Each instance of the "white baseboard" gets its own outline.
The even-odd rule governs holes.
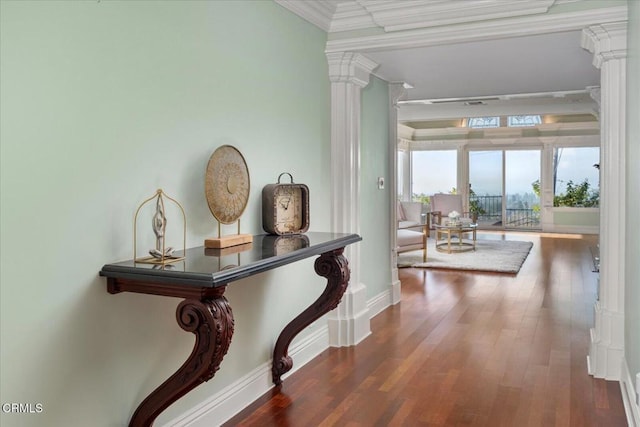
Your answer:
[[[219,426],[239,412],[252,402],[274,387],[272,381],[271,360],[250,372],[240,379],[180,416],[165,424],[164,427],[204,427]],[[329,347],[328,326],[320,326],[316,332],[310,334],[300,341],[294,340],[289,350],[289,354],[294,361],[294,368],[282,377],[285,378],[307,363],[323,351]]]
[[[270,390],[275,386],[271,381],[271,360],[246,375],[203,402],[165,424],[164,427],[205,427],[218,426],[225,422],[242,410],[249,404]],[[323,326],[319,325],[318,330],[299,340],[294,340],[289,349],[289,355],[294,360],[293,369],[281,377],[284,379],[305,365],[329,347],[329,327],[327,323]],[[392,305],[392,291],[390,287],[389,290],[383,292],[367,301],[370,318],[376,315],[386,308]]]
[[[640,373],[636,375],[636,379],[635,384],[626,361],[623,357],[621,371],[622,371],[620,384],[627,420],[630,427],[640,427],[640,406],[638,401],[640,392]],[[639,390],[635,390],[637,386]]]
[[[621,377],[621,368],[624,355],[624,345],[623,341],[624,337],[619,331],[624,331],[624,313],[616,312],[607,309],[601,306],[600,301],[594,302],[594,309],[595,327],[590,329],[590,343],[588,364],[589,374],[595,377],[613,381],[620,381]]]
[[[370,319],[374,317],[385,309],[394,304],[393,303],[392,289],[383,292],[367,301],[369,312]]]
[[[371,334],[368,309],[367,294],[367,287],[361,283],[351,282],[343,296],[341,301],[337,308],[330,312],[327,318],[329,329],[329,345],[333,347],[345,347],[357,345],[359,343]]]
[[[255,369],[234,383],[223,389],[207,400],[194,407],[185,413],[165,424],[164,427],[208,427],[221,425],[254,401],[274,387],[271,376],[271,360]],[[317,331],[298,341],[294,340],[288,353],[294,359],[294,368],[282,377],[285,378],[306,364],[329,347],[329,325],[319,326]],[[378,314],[386,308],[392,305],[392,288],[385,291],[367,301],[368,312],[371,318]]]

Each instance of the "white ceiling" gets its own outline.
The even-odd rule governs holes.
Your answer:
[[[367,57],[381,65],[373,72],[389,82],[407,82],[414,87],[408,91],[407,99],[428,99],[470,97],[575,90],[583,90],[587,87],[599,85],[599,72],[592,64],[593,55],[580,47],[581,31],[566,32],[468,43],[366,53]]]
[[[564,110],[568,113],[593,112],[598,108],[589,91],[600,84],[600,72],[592,65],[593,55],[581,47],[582,28],[601,20],[618,19],[623,14],[618,3],[611,2],[612,8],[569,13],[561,18],[568,23],[559,25],[558,12],[549,16],[547,12],[569,7],[588,8],[591,4],[584,0],[486,1],[425,0],[397,1],[355,0],[317,0],[313,2],[301,2],[293,0],[275,0],[280,4],[339,38],[346,31],[375,34],[373,43],[358,44],[368,36],[346,40],[347,50],[361,53],[379,65],[374,71],[375,75],[389,82],[403,82],[411,85],[403,100],[425,100],[461,98],[460,102],[441,104],[406,104],[400,106],[399,120],[435,119],[488,114],[556,114]],[[394,40],[403,33],[427,34],[427,42],[418,47],[394,48]],[[465,97],[500,97],[472,108],[464,104]],[[345,41],[329,37],[331,48]],[[481,40],[473,35],[475,27],[484,32]],[[516,102],[505,95],[533,94],[520,97]],[[568,97],[558,95],[568,91],[583,91]],[[503,22],[508,30],[502,31]]]
[[[592,54],[580,47],[581,31],[556,33],[467,43],[375,52],[367,52],[366,56],[380,64],[374,73],[388,82],[408,82],[413,88],[407,90],[405,100],[436,100],[444,98],[461,98],[460,102],[437,103],[430,105],[402,105],[399,111],[399,119],[404,121],[490,115],[527,114],[592,113],[598,108],[585,88],[599,85],[600,73],[592,64]],[[486,100],[482,104],[470,106],[465,104],[465,98],[489,97],[500,96],[498,100]],[[561,97],[559,93],[568,91],[585,91],[570,97]],[[515,94],[533,94],[514,100],[505,98]]]

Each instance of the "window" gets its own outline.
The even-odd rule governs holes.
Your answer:
[[[457,150],[435,150],[433,151],[416,151],[412,152],[412,184],[413,200],[425,202],[428,197],[435,193],[448,193],[457,186]]]
[[[508,127],[528,127],[538,125],[542,123],[540,115],[518,115],[516,116],[508,116]]]
[[[477,117],[468,119],[468,128],[496,128],[500,127],[500,116],[492,116],[490,117]]]
[[[599,147],[559,147],[554,150],[554,169],[553,182],[555,207],[599,207],[599,161],[600,151]]]

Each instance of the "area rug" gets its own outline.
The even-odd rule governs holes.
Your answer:
[[[422,250],[403,253],[398,255],[398,267],[411,267],[432,268],[509,273],[517,273],[527,257],[534,243],[526,241],[496,240],[476,240],[476,251],[449,254],[436,251],[433,238],[428,240],[427,262],[422,262]]]

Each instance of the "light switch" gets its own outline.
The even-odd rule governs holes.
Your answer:
[[[384,190],[384,177],[378,177],[378,189],[382,190],[383,188]]]

